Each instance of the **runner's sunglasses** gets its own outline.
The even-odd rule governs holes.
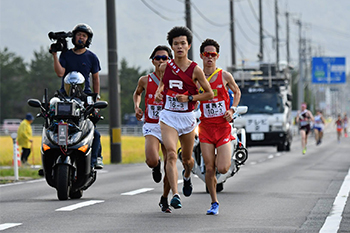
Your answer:
[[[206,52],[206,51],[201,54],[206,57],[212,56],[210,57],[215,57],[219,54],[216,52]]]
[[[161,58],[164,62],[164,60],[168,60],[170,58],[168,56],[164,55],[161,56],[159,55],[155,56],[154,55],[153,60],[155,60],[159,61]]]

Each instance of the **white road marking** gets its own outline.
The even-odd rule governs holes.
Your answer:
[[[21,223],[3,223],[5,224],[0,224],[0,231],[8,229],[14,227],[21,225],[23,224]]]
[[[272,154],[268,156],[268,159],[273,159],[274,158],[274,154],[273,156]]]
[[[80,208],[87,206],[93,205],[95,204],[104,202],[104,200],[93,200],[89,201],[83,202],[68,206],[57,209],[55,210],[58,211],[70,211]]]
[[[346,204],[347,199],[349,195],[350,189],[350,168],[348,172],[348,173],[344,179],[343,183],[336,197],[331,211],[326,219],[325,223],[324,224],[320,230],[320,233],[330,233],[337,232],[339,228],[342,218],[342,214]]]
[[[134,195],[150,191],[154,189],[155,188],[141,188],[143,189],[139,189],[132,191],[124,193],[121,193],[121,195]]]

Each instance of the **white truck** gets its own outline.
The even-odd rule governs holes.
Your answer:
[[[242,93],[239,105],[248,106],[248,112],[240,118],[235,120],[235,127],[239,128],[244,127],[246,131],[246,143],[247,147],[258,146],[276,146],[278,151],[290,151],[292,140],[292,121],[291,117],[292,97],[290,90],[289,77],[280,73],[278,78],[274,73],[270,74],[260,67],[260,71],[238,71],[234,73],[235,80],[240,87],[241,93]]]

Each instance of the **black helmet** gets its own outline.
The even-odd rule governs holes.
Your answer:
[[[72,32],[73,34],[72,43],[76,46],[77,46],[75,42],[75,37],[77,32],[84,32],[88,34],[88,38],[86,42],[85,47],[89,47],[89,46],[91,43],[93,35],[93,31],[92,29],[89,25],[82,23],[80,23],[75,26]]]

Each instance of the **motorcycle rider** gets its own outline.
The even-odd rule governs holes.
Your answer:
[[[231,165],[231,157],[232,153],[231,144],[231,127],[230,123],[233,119],[233,114],[237,109],[241,96],[241,92],[232,75],[228,72],[218,68],[217,69],[216,62],[219,57],[220,46],[214,39],[207,39],[200,45],[200,56],[203,61],[203,71],[214,93],[214,98],[210,100],[201,101],[200,106],[201,114],[199,128],[199,139],[206,170],[205,179],[206,184],[211,197],[211,208],[207,210],[207,215],[215,215],[219,213],[219,203],[217,197],[216,187],[217,183],[216,174],[216,169],[220,174],[225,174],[229,169]],[[232,90],[234,98],[231,108],[230,105],[230,98],[228,88]],[[215,155],[215,149],[217,149],[217,155]]]
[[[177,209],[182,207],[179,193],[177,188],[178,180],[178,175],[176,163],[177,161],[177,143],[179,139],[182,148],[183,178],[183,194],[188,197],[192,192],[191,171],[194,165],[194,160],[191,155],[194,143],[196,120],[195,115],[193,111],[197,101],[212,99],[213,93],[207,81],[201,68],[194,62],[188,59],[188,52],[191,47],[192,37],[192,32],[186,27],[174,27],[168,32],[167,39],[169,44],[174,52],[174,59],[166,63],[161,64],[160,69],[160,82],[156,94],[156,102],[164,101],[164,108],[160,113],[159,119],[163,143],[167,151],[167,157],[166,172],[171,188],[173,195],[170,205]],[[199,95],[196,84],[198,81],[203,88],[205,92]]]
[[[159,155],[159,144],[160,142],[164,158],[164,172],[166,165],[166,150],[162,142],[161,132],[159,122],[159,113],[162,109],[163,101],[156,103],[154,97],[155,92],[158,86],[160,73],[159,68],[161,64],[165,63],[170,59],[172,59],[172,53],[170,48],[159,44],[153,51],[150,57],[155,68],[155,70],[152,74],[145,75],[139,78],[138,83],[133,95],[134,109],[136,118],[141,121],[144,113],[140,107],[142,91],[145,91],[145,112],[143,130],[143,134],[145,138],[145,149],[146,163],[152,170],[153,179],[156,183],[160,182],[162,177],[161,170],[161,161]],[[164,180],[163,193],[161,197],[159,205],[160,205],[162,212],[171,213],[167,198],[170,191],[169,183],[165,172]]]
[[[93,35],[93,31],[89,25],[82,23],[75,26],[72,32],[73,35],[72,40],[73,45],[74,43],[74,48],[69,50],[61,52],[59,60],[57,56],[57,52],[51,50],[50,52],[52,53],[54,61],[54,69],[58,77],[62,78],[62,82],[60,92],[66,95],[64,88],[64,77],[69,73],[73,71],[80,72],[85,78],[85,84],[84,93],[97,93],[97,99],[100,99],[100,84],[99,71],[101,70],[100,63],[98,57],[94,53],[87,49],[91,44]],[[100,133],[95,128],[94,133],[94,138],[92,146],[91,162],[91,166],[97,169],[102,169],[103,165],[101,151]],[[90,72],[92,75],[92,81],[93,91],[91,90],[90,83]]]

